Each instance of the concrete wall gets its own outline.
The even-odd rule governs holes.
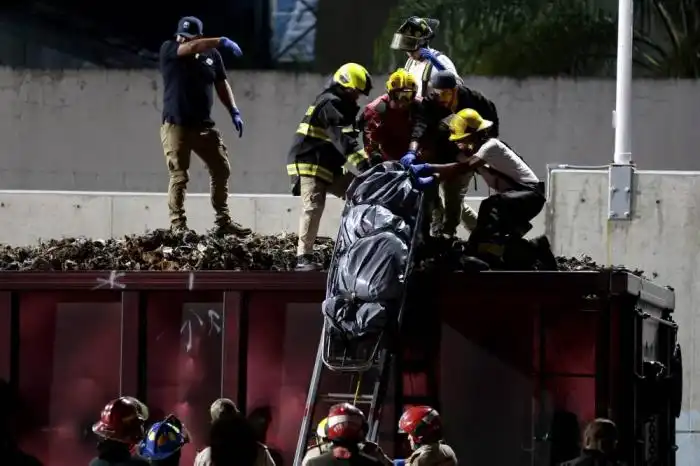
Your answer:
[[[132,234],[140,234],[148,230],[169,227],[166,195],[154,193],[115,193],[0,191],[0,216],[3,226],[0,230],[0,242],[17,246],[33,244],[42,239],[69,237],[109,238]],[[231,200],[231,210],[235,220],[251,228],[258,233],[273,235],[296,231],[300,212],[300,200],[289,195],[232,195]],[[186,204],[189,227],[202,232],[212,227],[214,217],[208,195],[192,194],[187,197]],[[336,237],[343,204],[339,199],[329,196],[321,225],[320,236]],[[544,234],[544,213],[534,220],[530,235]],[[478,210],[480,198],[470,198],[470,205]],[[460,235],[467,236],[462,228]]]
[[[680,325],[679,338],[683,348],[684,372],[683,413],[677,424],[679,449],[677,466],[695,465],[700,454],[700,350],[696,331],[700,326],[700,315],[697,311],[700,304],[700,215],[700,172],[667,172],[639,171],[636,177],[633,219],[629,221],[608,222],[608,171],[590,170],[573,171],[553,170],[550,180],[550,209],[552,214],[548,218],[548,230],[551,235],[555,252],[564,255],[589,255],[599,263],[611,265],[623,264],[628,267],[642,269],[659,284],[674,286],[676,293],[676,312],[674,317]]]
[[[114,71],[92,70],[53,72],[0,69],[0,189],[163,192],[168,184],[159,138],[162,87],[156,71]],[[573,81],[532,79],[520,82],[502,79],[468,78],[468,84],[482,91],[497,103],[502,120],[503,137],[543,176],[547,163],[602,164],[609,162],[612,152],[611,111],[614,105],[614,82],[589,80]],[[231,123],[217,103],[215,113],[230,149],[233,172],[231,187],[235,193],[288,193],[288,181],[283,167],[293,133],[303,112],[325,81],[322,76],[268,72],[231,72],[231,78],[247,127],[242,140],[234,136]],[[700,134],[694,127],[700,116],[700,89],[697,83],[689,81],[637,81],[634,86],[633,136],[636,143],[635,154],[639,166],[649,169],[700,169],[696,148],[700,146]],[[192,191],[202,192],[208,189],[207,174],[196,161],[192,171]],[[377,76],[377,89],[382,87],[383,79]]]

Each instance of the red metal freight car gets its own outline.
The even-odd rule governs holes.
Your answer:
[[[149,404],[153,419],[173,411],[185,419],[194,437],[182,460],[190,465],[195,451],[206,442],[208,403],[220,396],[232,397],[255,421],[282,464],[291,465],[322,321],[319,305],[324,296],[324,273],[156,272],[96,273],[0,273],[0,375],[15,389],[16,431],[22,448],[52,466],[85,464],[95,450],[90,428],[106,401],[120,394],[136,395]],[[394,452],[396,415],[408,396],[434,397],[442,412],[449,440],[465,464],[550,465],[576,451],[580,426],[598,415],[612,418],[621,425],[621,454],[629,465],[675,464],[675,419],[680,403],[679,361],[675,350],[677,329],[671,318],[674,306],[674,292],[623,272],[488,272],[437,277],[415,275],[422,292],[412,299],[404,330],[410,349],[423,351],[433,359],[431,373],[415,374],[405,369],[394,381],[381,438],[389,453]]]

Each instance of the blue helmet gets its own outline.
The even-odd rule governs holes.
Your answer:
[[[139,455],[145,459],[152,461],[165,459],[179,451],[188,440],[188,436],[179,422],[172,422],[169,418],[163,421],[154,423],[149,429],[144,438],[140,443],[138,447]]]

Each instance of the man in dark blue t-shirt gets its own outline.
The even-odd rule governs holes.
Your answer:
[[[164,42],[160,50],[160,67],[164,83],[164,90],[161,138],[170,177],[168,193],[171,228],[177,231],[187,231],[184,201],[192,150],[196,153],[206,165],[211,177],[211,202],[216,214],[217,233],[247,236],[252,231],[231,220],[228,205],[228,181],[230,174],[228,154],[220,133],[216,128],[211,116],[214,89],[231,116],[233,123],[241,138],[243,131],[243,123],[240,112],[236,106],[232,90],[228,82],[222,58],[216,47],[228,48],[235,56],[242,56],[242,51],[236,43],[225,37],[203,38],[203,23],[196,17],[184,17],[179,22],[175,38]]]

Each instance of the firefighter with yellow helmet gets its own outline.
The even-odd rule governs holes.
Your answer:
[[[421,107],[417,98],[418,84],[413,76],[404,69],[400,68],[390,75],[386,83],[386,93],[380,96],[365,107],[361,116],[359,126],[362,130],[365,150],[373,161],[400,160],[406,152],[410,144],[416,115]]]
[[[457,163],[441,165],[422,164],[416,169],[425,174],[430,174],[440,180],[471,173],[478,173],[494,193],[482,201],[479,210],[476,226],[469,238],[469,252],[493,268],[502,268],[505,264],[503,260],[507,246],[518,244],[519,249],[538,259],[544,268],[557,270],[556,260],[552,253],[549,241],[544,235],[527,241],[522,238],[532,227],[530,221],[540,213],[546,202],[543,186],[534,172],[513,149],[490,132],[495,122],[485,118],[473,108],[464,108],[451,118],[449,125],[450,134],[449,139],[456,147],[459,152]]]
[[[370,73],[361,65],[354,63],[346,63],[335,72],[328,86],[318,96],[306,112],[296,131],[294,142],[288,156],[287,173],[291,178],[293,195],[302,197],[302,210],[298,232],[297,271],[319,270],[322,266],[314,260],[313,250],[328,192],[343,199],[353,175],[344,171],[344,165],[349,162],[361,172],[369,168],[369,159],[357,139],[355,120],[360,109],[357,103],[361,95],[368,96],[373,87]]]

